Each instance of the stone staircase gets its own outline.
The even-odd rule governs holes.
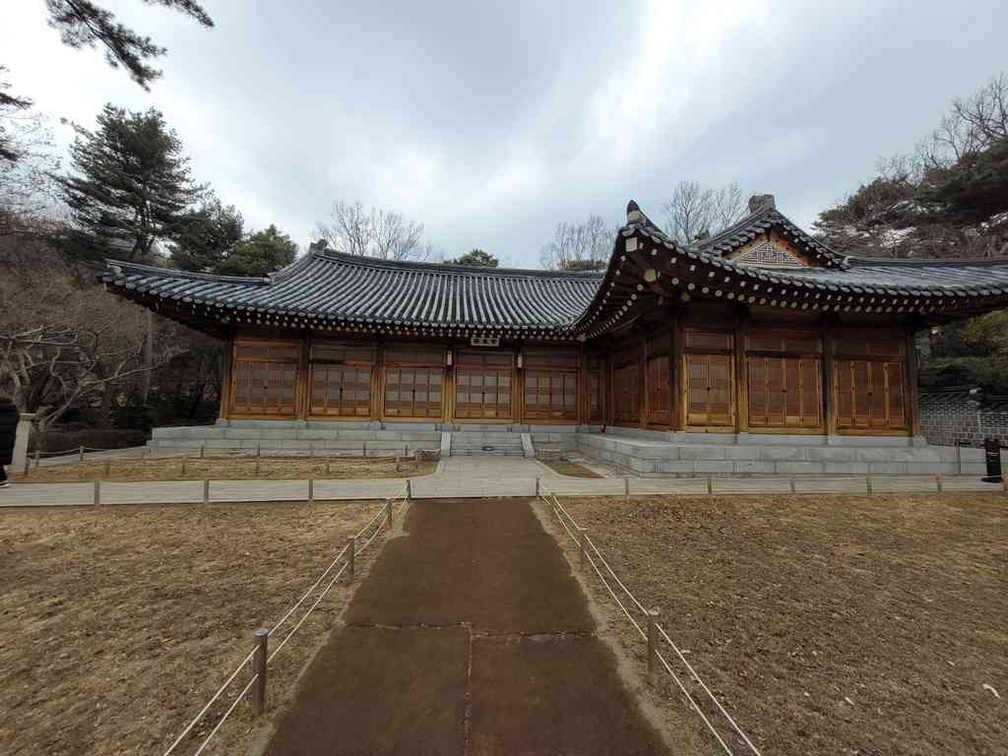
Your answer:
[[[503,430],[476,430],[468,428],[451,432],[451,456],[501,456],[522,457],[527,455],[523,441],[523,435],[528,435],[520,432]]]

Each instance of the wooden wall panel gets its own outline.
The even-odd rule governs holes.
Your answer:
[[[687,426],[727,428],[734,425],[735,415],[734,359],[733,355],[691,354],[686,354],[686,375],[687,387],[686,410],[686,422]]]
[[[377,356],[376,346],[372,343],[327,341],[313,339],[308,353],[309,374],[307,407],[308,417],[370,419],[375,412],[374,367]]]
[[[515,408],[514,388],[515,384],[515,356],[512,352],[498,351],[468,352],[460,351],[456,358],[455,377],[456,386],[455,397],[455,415],[456,419],[507,421],[513,419]]]
[[[386,346],[382,352],[382,417],[399,420],[439,420],[444,416],[445,348],[438,345],[403,345],[396,344]]]
[[[652,425],[670,426],[672,420],[672,409],[673,403],[671,389],[671,379],[670,375],[671,357],[667,354],[649,358],[647,362],[646,384],[647,388],[647,424]]]
[[[639,425],[640,409],[640,385],[641,381],[640,366],[638,361],[613,369],[613,385],[612,389],[613,403],[613,420],[614,424],[635,426]]]

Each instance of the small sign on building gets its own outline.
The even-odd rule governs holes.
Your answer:
[[[473,334],[470,339],[471,346],[488,347],[495,347],[499,346],[499,335]]]

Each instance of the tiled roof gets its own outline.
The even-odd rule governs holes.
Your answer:
[[[582,313],[597,288],[602,274],[492,268],[409,262],[393,262],[314,249],[269,279],[233,277],[194,273],[109,261],[103,280],[117,290],[134,295],[147,295],[166,301],[230,309],[274,317],[310,316],[322,320],[417,327],[502,329],[509,330],[560,329],[570,324]]]
[[[846,268],[845,256],[838,253],[822,242],[809,235],[778,211],[771,203],[758,209],[728,228],[711,237],[698,241],[695,248],[709,253],[723,255],[731,252],[775,227],[805,250],[822,264],[828,267]]]
[[[202,274],[108,261],[103,279],[110,289],[170,316],[210,331],[230,322],[296,328],[306,327],[413,335],[432,333],[463,335],[483,331],[547,338],[593,338],[621,326],[644,310],[664,301],[708,298],[769,307],[831,312],[957,317],[1008,306],[1008,260],[890,260],[839,256],[803,233],[772,207],[763,206],[735,226],[704,242],[686,247],[675,244],[631,202],[627,224],[617,234],[609,267],[604,274],[489,268],[426,263],[385,261],[314,248],[291,265],[268,278],[244,278]],[[722,255],[766,230],[767,224],[778,226],[822,261],[822,268],[767,268],[738,264]]]

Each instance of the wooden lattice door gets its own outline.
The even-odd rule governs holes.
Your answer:
[[[444,350],[439,348],[407,347],[392,347],[385,353],[384,396],[384,416],[389,418],[406,419],[439,419],[443,416]]]
[[[456,369],[456,398],[455,417],[461,419],[511,420],[513,416],[514,355],[505,352],[473,353],[461,352]]]
[[[292,417],[296,415],[296,400],[299,366],[300,346],[295,344],[263,342],[238,342],[235,346],[235,357],[233,365],[230,415],[237,416]]]
[[[686,358],[687,366],[687,425],[725,428],[735,425],[734,380],[733,382],[734,361],[731,355],[688,354]]]

